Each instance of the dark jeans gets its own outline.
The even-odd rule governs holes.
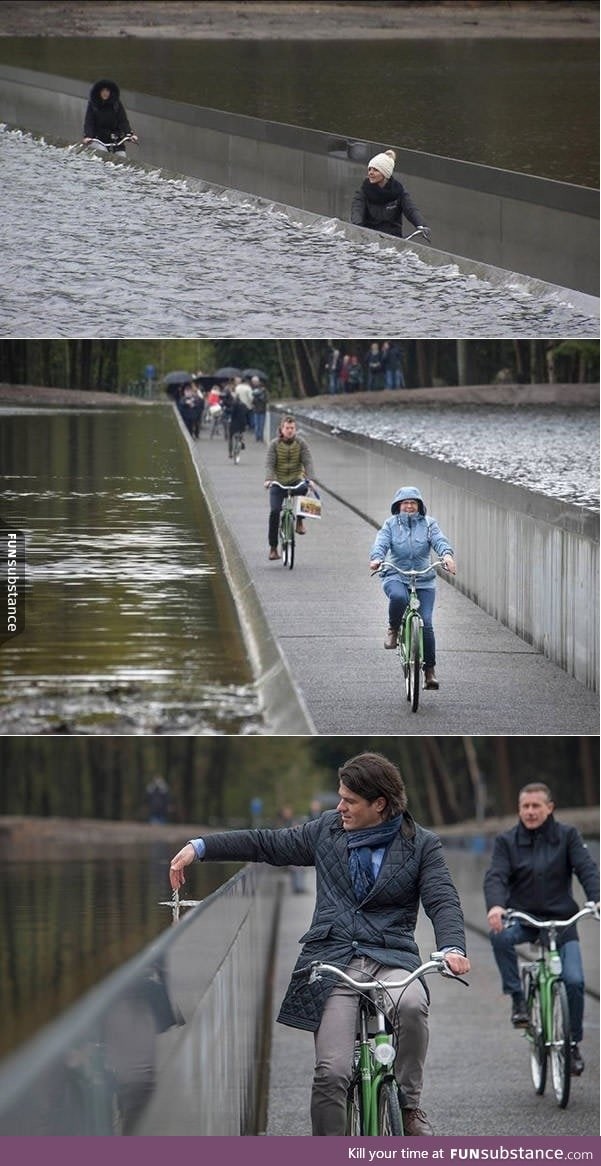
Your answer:
[[[269,498],[270,508],[268,534],[269,546],[273,549],[277,548],[278,540],[279,517],[283,501],[286,495],[285,491],[273,484],[270,488]],[[307,495],[309,488],[306,483],[303,483],[291,492],[295,495]]]
[[[254,412],[254,425],[255,437],[257,442],[263,442],[264,431],[266,416],[266,412]]]
[[[432,621],[435,598],[435,588],[417,588],[417,594],[420,601],[420,613],[423,620],[424,664],[426,668],[434,667],[436,662],[435,637]],[[397,576],[387,575],[383,581],[383,589],[389,600],[389,627],[398,630],[400,626],[404,612],[409,600],[409,587]]]
[[[521,943],[531,942],[536,934],[532,929],[518,922],[498,932],[489,933],[495,959],[501,975],[503,992],[508,995],[522,991],[515,946]],[[584,988],[584,976],[580,945],[577,939],[559,945],[562,964],[562,978],[565,985],[568,999],[572,1040],[578,1043],[582,1040],[583,1032]]]

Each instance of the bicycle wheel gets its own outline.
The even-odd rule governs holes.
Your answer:
[[[386,1080],[381,1083],[378,1095],[378,1136],[403,1136],[403,1125],[397,1090],[396,1081]]]
[[[234,464],[238,465],[240,461],[241,451],[241,438],[239,434],[235,434],[233,439],[232,448],[233,458]]]
[[[361,1136],[363,1131],[362,1128],[363,1123],[362,1106],[361,1081],[358,1076],[352,1080],[348,1090],[347,1099],[346,1134],[350,1136]]]
[[[537,984],[529,972],[525,970],[523,974],[523,986],[529,1018],[529,1022],[526,1034],[530,1048],[530,1069],[532,1081],[537,1094],[542,1095],[545,1091],[547,1072],[547,1052],[542,1017],[541,1002]]]
[[[421,669],[420,650],[419,624],[416,617],[411,620],[410,635],[409,660],[408,661],[408,699],[410,699],[412,712],[417,712],[419,702]]]
[[[552,1085],[556,1100],[560,1108],[565,1108],[568,1103],[570,1093],[571,1071],[570,1024],[567,995],[564,983],[560,980],[556,980],[552,986],[551,1029],[551,1036],[550,1061]]]
[[[281,531],[282,529],[282,560],[283,566],[292,569],[294,565],[295,549],[295,534],[294,529],[295,523],[294,516],[291,510],[287,509],[282,514]]]

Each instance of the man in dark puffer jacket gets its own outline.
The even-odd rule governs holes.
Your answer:
[[[339,771],[339,804],[337,809],[291,829],[230,831],[192,840],[172,860],[170,871],[171,886],[176,890],[184,883],[184,868],[196,859],[266,862],[278,866],[316,866],[317,899],[311,926],[301,940],[303,946],[295,971],[318,959],[341,966],[354,978],[402,979],[405,972],[417,969],[421,961],[414,934],[420,902],[433,923],[437,948],[444,952],[450,970],[459,976],[469,971],[460,901],[442,854],[439,837],[417,825],[408,812],[404,782],[396,766],[380,754],[364,753],[348,761]],[[346,1103],[356,1028],[356,992],[327,978],[310,986],[304,977],[293,977],[280,1009],[278,1022],[315,1032],[315,1067],[311,1106],[313,1135],[345,1135]],[[404,1128],[407,1135],[427,1135],[433,1132],[424,1112],[419,1108],[428,1038],[428,994],[421,980],[415,980],[399,998],[399,989],[391,989],[391,1014],[402,1055],[397,1059],[398,1083],[402,1091]]]
[[[353,198],[351,209],[351,223],[401,237],[403,236],[402,220],[404,215],[415,228],[422,228],[423,237],[429,242],[431,236],[430,229],[425,225],[423,217],[400,182],[392,177],[396,156],[394,150],[388,150],[373,157],[368,164],[367,177]]]

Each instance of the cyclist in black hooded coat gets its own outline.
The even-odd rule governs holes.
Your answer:
[[[423,227],[423,237],[429,241],[431,233],[418,209],[402,184],[396,179],[392,177],[396,155],[392,149],[375,156],[368,162],[368,175],[354,196],[351,208],[351,223],[363,226],[403,238],[403,215],[416,228]]]
[[[106,144],[119,141],[124,137],[131,134],[134,140],[138,140],[132,131],[126,111],[120,99],[120,91],[118,85],[111,80],[101,79],[92,85],[84,121],[84,143],[95,139]]]

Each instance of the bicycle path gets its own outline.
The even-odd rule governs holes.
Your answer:
[[[582,1046],[586,1067],[582,1077],[573,1081],[568,1109],[558,1109],[549,1083],[544,1097],[537,1096],[531,1083],[527,1046],[524,1036],[510,1025],[508,999],[502,994],[488,939],[470,928],[470,921],[479,927],[484,914],[480,892],[476,901],[462,899],[468,930],[468,947],[472,964],[468,989],[431,975],[428,980],[431,995],[430,1040],[422,1102],[437,1135],[477,1136],[524,1135],[555,1136],[597,1134],[599,1127],[599,1002],[587,996],[585,1010],[585,1036]],[[309,1107],[313,1064],[313,1034],[274,1023],[299,951],[298,939],[309,925],[314,903],[314,872],[306,871],[306,894],[295,894],[288,888],[283,899],[275,970],[267,1136],[311,1136]],[[416,935],[423,959],[434,947],[430,921],[421,914]],[[586,973],[591,976],[584,934],[588,930],[588,944],[595,944],[597,924],[581,927]]]
[[[388,609],[378,579],[370,577],[367,562],[376,527],[387,513],[389,502],[370,490],[370,506],[382,509],[369,520],[350,508],[361,501],[355,497],[358,465],[366,455],[363,449],[312,430],[308,432],[325,513],[321,520],[307,521],[307,536],[297,539],[296,563],[292,572],[268,560],[267,531],[268,497],[263,485],[266,446],[249,433],[239,466],[227,457],[226,442],[203,431],[197,442],[187,438],[202,481],[219,501],[219,521],[233,538],[248,586],[252,588],[308,714],[309,730],[321,734],[549,734],[598,733],[599,727],[598,697],[443,580],[439,580],[435,613],[440,692],[422,692],[419,711],[413,715],[407,704],[397,654],[382,649]],[[370,451],[370,473],[377,488],[378,455]],[[308,728],[300,722],[289,731],[303,733]]]

